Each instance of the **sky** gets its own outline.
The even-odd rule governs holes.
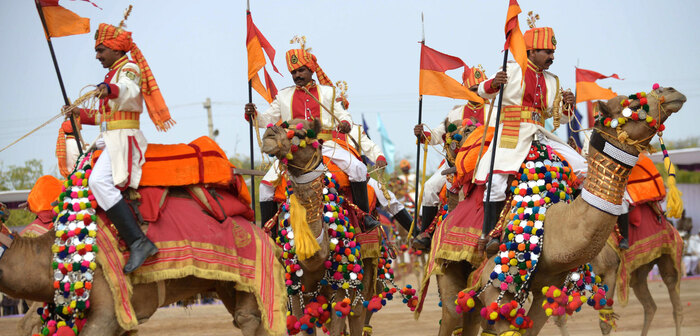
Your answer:
[[[357,123],[363,114],[369,125],[369,135],[379,143],[375,120],[381,117],[396,147],[396,158],[415,158],[415,138],[412,130],[418,119],[419,42],[422,34],[421,12],[424,16],[425,44],[437,50],[461,58],[470,66],[481,64],[490,77],[502,63],[503,30],[508,0],[419,1],[251,0],[251,10],[254,22],[276,50],[275,63],[284,76],[270,72],[278,88],[294,85],[283,61],[286,50],[298,47],[289,43],[294,35],[304,35],[322,67],[332,81],[347,81],[349,89],[350,112]],[[245,1],[113,0],[93,0],[102,10],[86,2],[61,0],[60,4],[80,15],[91,19],[92,33],[52,39],[68,95],[72,99],[79,97],[82,87],[99,83],[106,72],[95,58],[93,33],[101,21],[117,25],[129,4],[135,5],[126,26],[149,63],[177,125],[167,133],[157,132],[147,116],[142,116],[142,130],[150,143],[187,143],[208,132],[206,112],[201,103],[211,97],[214,127],[220,131],[217,141],[229,156],[249,156],[248,126],[243,117],[243,106],[248,100],[247,77]],[[521,0],[521,31],[527,30],[526,13],[531,10],[541,15],[537,26],[553,26],[558,44],[551,71],[559,76],[562,88],[575,89],[575,66],[609,75],[616,72],[623,80],[608,79],[597,82],[621,94],[649,91],[654,83],[676,88],[687,96],[688,101],[680,112],[666,122],[665,140],[677,140],[700,135],[695,128],[698,118],[691,115],[698,109],[700,64],[696,60],[700,50],[699,24],[700,1],[619,1],[599,0],[577,1]],[[30,0],[0,1],[0,44],[4,47],[0,57],[0,149],[56,115],[64,103],[34,2]],[[0,154],[2,165],[22,165],[27,159],[42,159],[46,174],[56,170],[54,151],[60,121],[56,120]],[[452,107],[466,102],[442,97],[425,96],[423,100],[423,122],[433,128],[443,120]],[[435,170],[441,159],[440,154],[432,148],[428,157],[428,171]],[[95,128],[87,125],[82,133],[90,143],[99,134]],[[254,92],[253,100],[263,112],[269,105]],[[256,162],[262,157],[255,145]]]

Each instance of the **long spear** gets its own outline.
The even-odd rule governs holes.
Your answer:
[[[55,53],[52,44],[49,32],[43,11],[39,2],[39,0],[35,0],[35,4],[42,23],[47,40],[48,45],[61,90],[64,101],[64,105],[70,105],[70,104],[62,78]],[[79,152],[80,155],[83,155],[83,151],[77,126],[72,112],[69,117]]]
[[[254,142],[253,133],[253,117],[251,117],[249,121],[249,125],[250,163],[250,169],[255,171],[253,140]],[[250,189],[251,193],[251,206],[253,210],[255,216],[256,203],[255,190],[255,176],[251,175]],[[248,80],[248,102],[252,104],[252,80]],[[246,17],[250,11],[250,2],[251,1],[247,0]],[[261,225],[265,225],[262,222]]]
[[[420,165],[420,146],[421,142],[420,139],[417,143],[416,157],[415,192],[414,201],[414,205],[418,205],[419,189],[419,183],[420,177],[418,173]],[[419,94],[418,117],[418,125],[422,125],[422,95]],[[422,35],[422,39],[420,42],[423,46],[425,43],[424,18],[423,12],[421,14]],[[413,218],[415,224],[421,209],[416,209]]]

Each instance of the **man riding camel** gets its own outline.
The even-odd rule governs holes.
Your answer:
[[[451,184],[447,180],[446,176],[441,174],[448,166],[447,162],[443,161],[436,172],[425,182],[423,194],[421,214],[421,226],[422,230],[427,229],[434,219],[437,214],[440,203],[439,195],[443,187],[451,188]],[[470,101],[466,104],[457,106],[450,111],[447,116],[447,120],[452,123],[471,118],[475,118],[478,122],[483,124],[486,117],[484,113],[486,104],[477,102]],[[423,143],[426,138],[430,138],[429,145],[443,145],[445,141],[444,137],[447,131],[445,127],[445,123],[441,122],[438,126],[432,129],[432,133],[423,130],[423,125],[416,125],[414,128],[414,135]],[[471,67],[466,79],[464,85],[474,92],[478,91],[478,84],[486,80],[486,76],[482,68]],[[431,236],[427,234],[421,234],[416,240],[414,244],[417,248],[425,250],[430,248]]]
[[[140,119],[144,100],[150,117],[158,130],[166,131],[174,124],[149,66],[140,50],[132,40],[131,33],[122,29],[123,21],[118,27],[107,24],[100,24],[95,36],[95,45],[96,59],[109,70],[103,81],[98,84],[99,109],[91,110],[64,107],[66,113],[80,114],[80,124],[99,125],[101,132],[96,144],[97,149],[103,150],[93,168],[88,182],[98,204],[102,208],[130,249],[130,257],[124,268],[125,274],[131,273],[143,263],[145,259],[157,253],[158,249],[144,234],[129,206],[122,196],[121,191],[129,187],[138,188],[141,177],[141,167],[145,161],[144,155],[147,147],[147,141],[140,129]],[[127,57],[126,52],[131,52],[132,61]]]
[[[509,61],[506,69],[498,72],[490,79],[479,84],[478,95],[488,99],[497,98],[501,84],[505,85],[504,89],[498,142],[490,146],[483,157],[491,159],[491,151],[496,150],[496,155],[490,196],[488,200],[484,192],[484,206],[490,201],[488,217],[489,221],[482,229],[482,238],[480,244],[484,244],[487,235],[495,227],[505,203],[507,186],[509,177],[517,172],[527,155],[533,140],[537,139],[542,143],[550,146],[567,161],[576,175],[581,177],[587,172],[587,166],[584,158],[555,135],[544,128],[544,121],[550,117],[558,117],[559,103],[564,103],[562,118],[570,111],[575,103],[575,96],[570,91],[561,92],[558,77],[546,70],[553,64],[556,45],[553,29],[548,27],[529,29],[524,35],[528,61],[524,76],[518,63]],[[481,160],[476,170],[476,182],[482,184],[488,182],[489,168],[489,160]],[[497,239],[488,242],[488,247],[497,246]]]
[[[301,49],[291,49],[285,55],[287,66],[296,85],[280,90],[268,109],[263,113],[257,113],[255,105],[251,103],[245,105],[245,116],[248,121],[251,117],[255,118],[261,127],[271,124],[298,119],[312,120],[317,119],[321,122],[322,132],[317,136],[325,141],[322,147],[322,155],[327,157],[347,174],[350,182],[353,201],[361,211],[369,213],[369,205],[367,193],[367,168],[364,163],[342,146],[352,128],[352,119],[341,102],[336,100],[336,90],[327,76],[318,64],[315,56],[305,49],[303,45]],[[280,174],[279,161],[275,161],[264,177],[260,186],[259,196],[262,222],[266,223],[277,211],[278,206],[274,201],[275,182],[279,179]],[[378,221],[367,214],[364,218],[364,229],[369,230],[379,225]],[[315,72],[317,76],[319,84],[311,77]]]

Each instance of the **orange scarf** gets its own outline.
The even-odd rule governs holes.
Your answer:
[[[141,89],[148,112],[151,119],[159,131],[166,131],[176,123],[171,117],[154,77],[151,69],[141,51],[132,40],[131,33],[120,28],[101,22],[95,36],[95,46],[102,44],[111,49],[121,51],[130,52],[134,62],[138,65],[142,73]]]

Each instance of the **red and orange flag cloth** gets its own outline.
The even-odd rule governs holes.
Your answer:
[[[419,84],[419,95],[429,95],[446,97],[458,99],[464,99],[475,102],[484,103],[483,99],[453,78],[446,74],[445,71],[464,67],[464,71],[462,81],[465,82],[470,69],[460,58],[441,53],[422,44],[421,49]]]
[[[599,79],[612,78],[620,79],[616,73],[609,76],[606,76],[594,71],[578,68],[576,68],[576,103],[593,100],[605,100],[612,99],[618,95],[610,89],[605,89],[594,82]]]
[[[525,78],[525,72],[527,68],[527,56],[525,40],[520,28],[519,23],[518,16],[521,10],[517,1],[515,0],[510,0],[505,26],[505,31],[506,41],[504,46],[504,50],[510,50],[514,60],[519,64],[522,72],[522,78]]]
[[[277,89],[265,67],[266,62],[264,54],[266,53],[270,61],[275,72],[280,73],[274,64],[275,50],[259,30],[253,22],[251,12],[247,10],[247,36],[246,40],[248,59],[248,78],[253,88],[268,102],[271,103],[277,94]],[[261,68],[264,70],[265,83],[264,87],[259,77],[258,73]]]
[[[59,0],[37,0],[40,6],[40,10],[43,12],[48,32],[48,38],[53,37],[58,37],[90,33],[90,20],[79,16],[73,12],[63,7],[58,4]],[[93,2],[92,5],[97,7]]]

